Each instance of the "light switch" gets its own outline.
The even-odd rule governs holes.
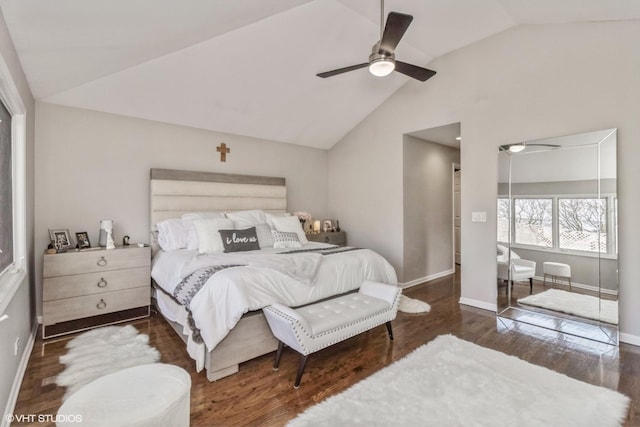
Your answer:
[[[472,212],[472,222],[486,222],[487,220],[486,212]]]

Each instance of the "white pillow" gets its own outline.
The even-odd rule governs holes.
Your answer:
[[[231,220],[224,218],[212,218],[208,219],[202,219],[194,220],[193,224],[196,231],[199,244],[198,251],[201,254],[212,254],[224,252],[224,247],[219,230],[229,229],[233,229],[233,223]]]
[[[243,229],[252,227],[257,225],[266,223],[266,219],[265,212],[261,210],[244,210],[246,211],[230,212],[226,212],[226,217],[232,220],[234,224],[234,229]]]
[[[193,224],[195,220],[207,219],[224,218],[224,214],[219,212],[195,212],[191,213],[186,213],[182,215],[181,219],[185,227],[187,234],[187,243],[186,248],[192,250],[199,248],[199,244],[197,232]]]
[[[273,217],[272,220],[276,230],[282,232],[294,232],[296,233],[301,244],[304,245],[308,244],[307,238],[300,222],[297,216],[287,216],[285,217]]]
[[[274,247],[274,240],[272,234],[271,228],[266,224],[259,224],[255,226],[256,231],[256,235],[257,235],[260,248],[261,249],[268,247]]]
[[[273,239],[274,243],[273,248],[298,248],[302,246],[298,238],[297,233],[293,232],[283,232],[272,230]]]
[[[278,218],[282,217],[291,216],[291,214],[287,212],[277,213],[272,213],[266,212],[265,214],[266,218],[266,222],[269,226],[271,229],[275,229],[275,226],[273,222],[273,218]]]
[[[166,251],[182,249],[187,247],[187,231],[180,219],[169,219],[159,223],[156,225],[158,232],[158,243],[162,249]]]

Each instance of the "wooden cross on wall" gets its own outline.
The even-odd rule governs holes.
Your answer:
[[[226,154],[229,153],[230,153],[230,148],[227,147],[225,143],[223,143],[215,149],[220,153],[220,161],[222,162],[226,162]]]

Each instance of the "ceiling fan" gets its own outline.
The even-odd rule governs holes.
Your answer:
[[[385,76],[389,74],[394,70],[413,78],[422,81],[426,81],[437,73],[431,70],[396,60],[394,52],[396,47],[405,33],[413,19],[413,16],[395,12],[390,12],[387,18],[386,25],[384,23],[384,0],[381,0],[380,27],[380,39],[374,45],[368,62],[342,68],[317,74],[318,77],[325,78],[366,67],[368,66],[371,73],[377,76]]]
[[[500,150],[505,151],[511,153],[516,153],[521,152],[530,147],[545,147],[548,149],[556,149],[562,147],[556,144],[534,143],[523,142],[521,143],[509,144],[500,146]],[[541,151],[545,148],[541,149],[535,151]]]

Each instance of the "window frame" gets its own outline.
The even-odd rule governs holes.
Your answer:
[[[12,117],[11,140],[12,145],[13,203],[13,243],[14,261],[0,275],[0,315],[4,312],[16,291],[23,282],[27,276],[27,232],[26,209],[26,126],[27,122],[26,117],[27,112],[20,93],[2,56],[0,56],[0,99]]]
[[[552,253],[559,253],[586,257],[590,257],[608,259],[616,259],[618,242],[617,235],[617,221],[614,221],[617,207],[617,195],[608,193],[599,195],[587,194],[561,194],[514,196],[498,195],[496,207],[500,200],[509,200],[511,212],[513,212],[516,199],[552,199],[552,223],[553,243],[553,247],[547,247],[518,243],[515,242],[515,215],[511,214],[510,221],[509,239],[513,243],[497,241],[500,243],[510,244],[511,247]],[[572,249],[561,249],[559,246],[559,199],[605,199],[606,213],[607,252],[599,252],[583,251]]]

